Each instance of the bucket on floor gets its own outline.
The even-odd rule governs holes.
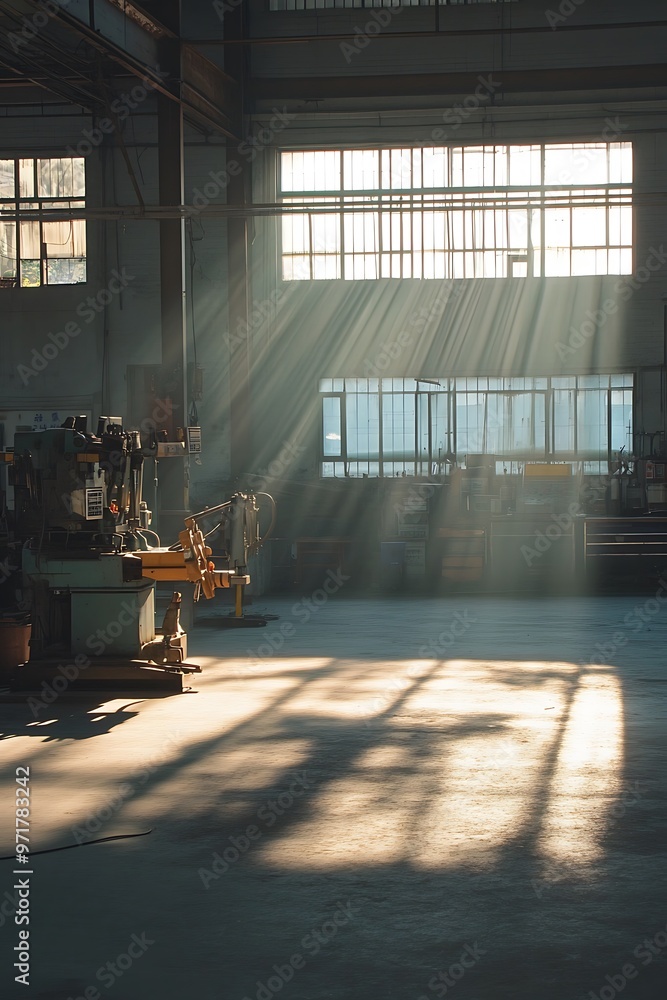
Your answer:
[[[29,643],[31,635],[31,624],[23,618],[0,618],[0,677],[6,671],[10,671],[19,666],[28,662],[30,655]]]

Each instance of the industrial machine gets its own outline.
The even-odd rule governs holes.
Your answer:
[[[24,688],[62,672],[63,656],[72,657],[78,680],[89,687],[121,686],[162,687],[181,691],[183,675],[199,672],[200,667],[187,661],[187,638],[179,622],[181,594],[175,591],[161,628],[155,627],[155,581],[183,582],[194,585],[194,598],[212,598],[217,588],[235,588],[235,614],[243,615],[243,593],[250,580],[247,570],[248,559],[260,546],[257,497],[238,493],[223,503],[187,517],[177,542],[166,548],[150,528],[151,514],[142,498],[142,473],[147,450],[138,431],[126,431],[118,418],[100,417],[95,435],[88,431],[86,417],[69,417],[60,428],[15,434],[14,450],[3,453],[14,495],[12,534],[14,543],[20,543],[24,606],[31,614],[30,664],[18,670],[16,684]],[[208,532],[219,531],[225,548],[221,566],[214,565],[201,523],[214,515],[218,523]]]

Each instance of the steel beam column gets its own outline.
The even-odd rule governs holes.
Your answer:
[[[227,219],[228,276],[228,315],[231,347],[230,352],[230,447],[232,480],[236,480],[251,467],[252,455],[251,401],[250,394],[251,335],[248,329],[248,319],[250,310],[248,217]],[[251,165],[230,141],[227,147],[228,162],[234,158],[241,166],[241,172],[231,177],[227,189],[227,201],[232,204],[246,205],[252,201]],[[234,123],[236,135],[243,135],[243,117],[247,75],[246,70],[247,55],[243,46],[234,46],[225,55],[225,69],[237,83],[239,96],[238,117]],[[225,13],[224,26],[225,38],[242,40],[246,35],[245,4]],[[233,335],[237,329],[247,331],[242,338]]]
[[[173,406],[170,431],[187,425],[187,363],[186,340],[185,223],[183,219],[160,220],[161,343],[163,376],[163,393],[168,394]],[[181,206],[184,200],[184,125],[182,104],[160,94],[158,100],[159,197],[162,204]],[[172,458],[160,462],[160,529],[163,534],[174,534],[178,524],[182,525],[182,512],[189,510],[186,459]],[[169,86],[180,96],[180,70],[179,47],[176,41],[169,67]],[[163,16],[175,29],[180,21],[181,0],[165,0]],[[174,511],[174,517],[167,516],[166,511]]]

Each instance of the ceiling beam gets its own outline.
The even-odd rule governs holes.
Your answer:
[[[485,28],[475,27],[459,29],[417,30],[412,31],[390,30],[380,32],[373,36],[373,41],[401,38],[446,38],[464,36],[466,37],[533,34],[552,34],[555,29],[548,24],[518,26],[510,24]],[[189,44],[201,46],[267,46],[318,43],[345,40],[352,42],[358,39],[358,35],[352,32],[338,33],[322,31],[318,34],[259,36],[242,39],[225,38],[219,39],[202,38],[188,39]],[[558,33],[590,31],[599,36],[600,32],[610,30],[651,29],[667,27],[667,20],[654,20],[652,21],[635,21],[588,24],[570,24],[558,25]],[[354,11],[359,8],[347,8]],[[373,10],[367,6],[365,10]]]
[[[231,125],[235,118],[238,96],[236,83],[217,66],[191,46],[182,44],[179,38],[168,28],[162,28],[157,32],[149,31],[145,25],[128,17],[120,7],[103,0],[90,0],[85,16],[76,16],[65,8],[52,13],[52,22],[83,39],[93,48],[134,76],[149,84],[160,94],[180,104],[189,120],[231,138],[238,139]],[[180,80],[164,78],[159,67],[176,64],[174,49],[180,61]],[[37,13],[41,9],[37,0],[26,0]]]
[[[494,94],[560,92],[657,88],[667,86],[667,62],[662,64],[620,66],[551,68],[516,71],[483,68],[476,72],[448,73],[425,73],[382,75],[311,77],[278,77],[254,78],[249,85],[253,99],[309,100],[424,96],[455,96],[475,93],[481,79],[490,76],[499,82]]]

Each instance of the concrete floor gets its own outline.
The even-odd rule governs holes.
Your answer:
[[[7,916],[15,864],[0,863],[0,995],[56,1000],[86,996],[88,1000],[273,1000],[431,1000],[444,996],[462,1000],[612,1000],[653,1000],[663,996],[667,961],[667,726],[667,611],[653,596],[550,600],[488,598],[349,600],[344,593],[319,604],[264,599],[255,606],[282,616],[264,629],[224,631],[211,604],[201,609],[189,650],[205,667],[194,692],[164,699],[74,700],[65,693],[36,721],[24,705],[0,705],[3,856],[13,850],[14,767],[31,766],[31,847],[38,850],[116,834],[152,832],[145,836],[34,856],[31,899],[31,988],[14,985],[11,954],[19,930]]]

